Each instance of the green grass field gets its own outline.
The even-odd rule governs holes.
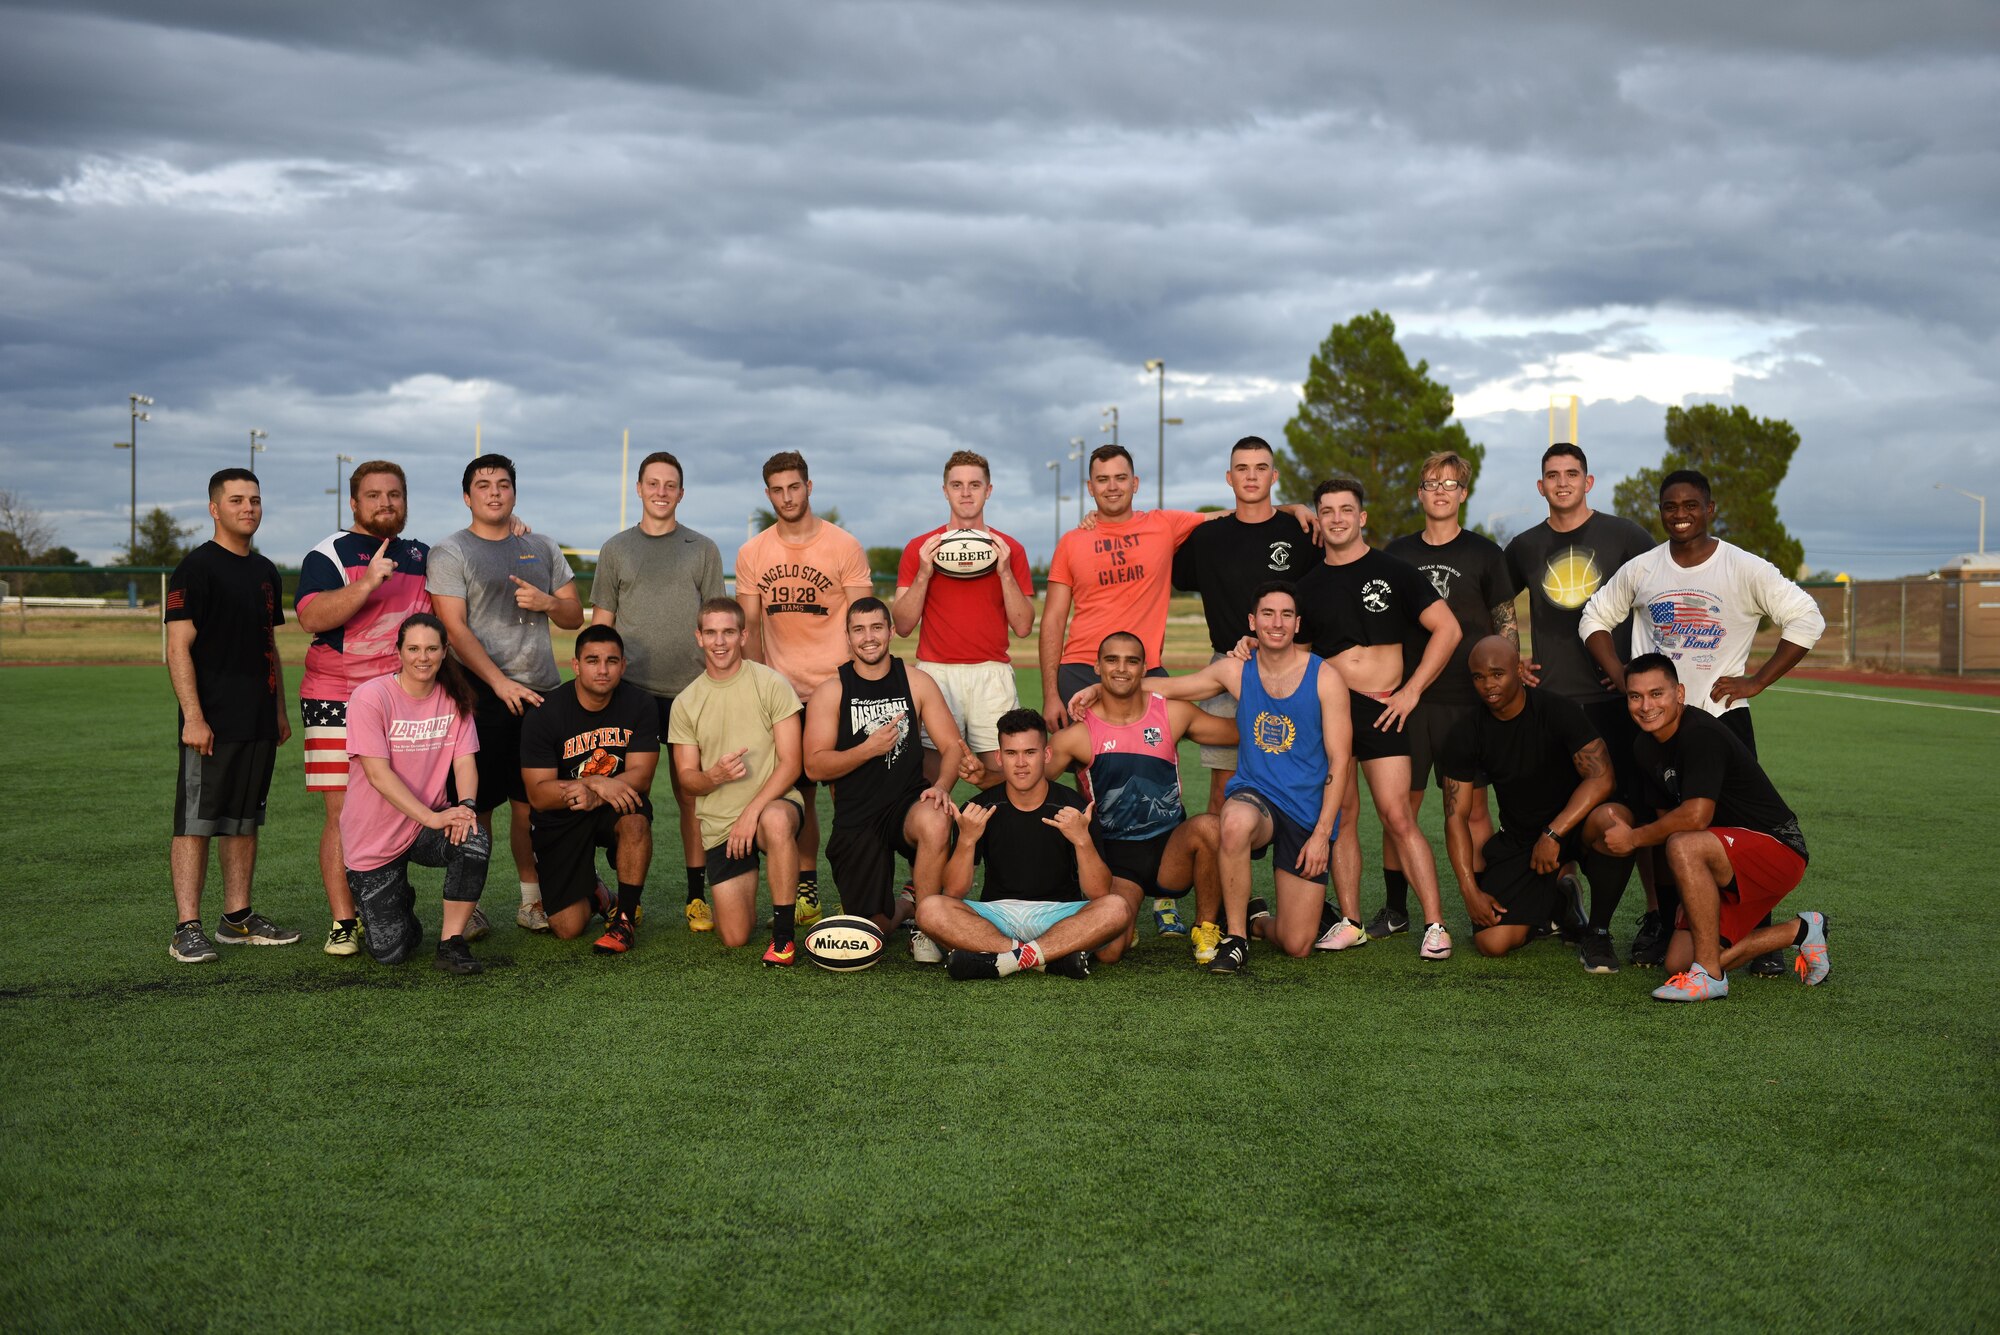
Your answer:
[[[1874,691],[1982,710],[1920,708],[1772,692],[1756,703],[1766,762],[1801,815],[1816,858],[1792,904],[1830,912],[1834,974],[1821,989],[1739,976],[1727,1003],[1669,1008],[1645,999],[1658,975],[1588,976],[1554,943],[1496,962],[1470,953],[1454,889],[1445,898],[1462,951],[1446,965],[1421,965],[1409,939],[1294,963],[1263,952],[1234,980],[1194,971],[1183,943],[1154,937],[1083,984],[1038,976],[958,986],[899,957],[864,975],[769,971],[679,927],[680,858],[670,849],[650,885],[654,916],[635,956],[615,961],[514,928],[512,866],[497,853],[482,978],[327,958],[312,849],[320,820],[288,747],[273,792],[256,904],[311,938],[190,968],[167,959],[173,708],[162,669],[100,667],[0,672],[1,1018],[4,1046],[0,1307],[7,1330],[773,1329],[1792,1328],[1992,1330],[1996,1325],[1996,930],[1991,803],[2000,718],[1983,699]],[[420,872],[421,907],[434,930],[436,872]]]

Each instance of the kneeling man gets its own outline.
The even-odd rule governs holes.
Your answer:
[[[1667,953],[1668,981],[1652,993],[1656,1000],[1690,1002],[1727,997],[1727,968],[1790,945],[1798,949],[1794,970],[1806,985],[1817,985],[1830,973],[1824,914],[1807,910],[1783,924],[1756,925],[1802,880],[1809,858],[1798,820],[1742,741],[1723,722],[1699,709],[1689,709],[1672,659],[1650,652],[1634,658],[1624,669],[1628,708],[1642,735],[1634,740],[1634,755],[1659,817],[1635,828],[1615,823],[1604,835],[1611,852],[1627,853],[1638,847],[1662,847],[1682,893],[1679,919]]]
[[[559,940],[580,936],[595,915],[606,919],[606,930],[592,947],[601,954],[622,954],[632,947],[652,850],[652,808],[649,795],[660,753],[656,706],[648,693],[622,680],[626,664],[622,636],[613,626],[589,625],[576,637],[571,681],[546,694],[543,705],[526,716],[521,733],[522,776],[531,810],[530,833],[550,930]],[[595,851],[610,852],[618,888],[615,899],[596,874]]]
[[[1627,810],[1608,804],[1616,787],[1608,749],[1578,704],[1545,688],[1528,687],[1521,681],[1519,652],[1510,640],[1494,634],[1474,645],[1467,664],[1474,691],[1484,707],[1469,715],[1446,740],[1442,757],[1447,851],[1474,929],[1474,945],[1481,955],[1500,956],[1520,948],[1560,908],[1566,921],[1580,917],[1580,905],[1564,902],[1558,879],[1563,864],[1580,859],[1594,899],[1616,901],[1631,873],[1633,857],[1610,854],[1602,843],[1609,825],[1629,822]],[[1484,871],[1476,871],[1471,829],[1472,795],[1483,774],[1498,798],[1501,828],[1482,847]],[[1586,972],[1607,974],[1619,971],[1608,930],[1586,930],[1578,953]]]
[[[1073,789],[1048,782],[1049,752],[1047,727],[1039,711],[1023,708],[1005,713],[997,722],[1002,783],[969,800],[958,812],[958,844],[944,871],[943,893],[921,899],[916,910],[919,928],[949,952],[948,971],[954,979],[1004,977],[1024,969],[1042,969],[1078,979],[1089,976],[1088,952],[1125,939],[1133,921],[1132,906],[1111,891],[1111,872],[1093,846],[1090,830],[1091,809]],[[969,902],[976,862],[986,866],[982,899]]]

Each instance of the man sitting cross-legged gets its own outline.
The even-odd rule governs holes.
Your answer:
[[[1113,891],[1131,906],[1135,918],[1144,899],[1178,899],[1194,880],[1213,881],[1213,876],[1192,876],[1195,864],[1204,860],[1212,865],[1219,842],[1219,818],[1205,813],[1189,821],[1183,806],[1177,746],[1188,735],[1204,746],[1232,746],[1237,738],[1234,716],[1215,716],[1186,701],[1171,701],[1144,689],[1162,679],[1146,677],[1146,645],[1135,633],[1115,632],[1101,641],[1095,666],[1101,684],[1093,701],[1049,742],[1056,766],[1076,766],[1095,809],[1091,832],[1098,852],[1111,871]],[[1207,905],[1193,939],[1197,963],[1210,963],[1220,940],[1213,903]],[[1095,952],[1101,963],[1120,959],[1129,938],[1119,938]]]
[[[1337,669],[1295,642],[1300,620],[1292,585],[1274,581],[1259,588],[1253,598],[1249,625],[1257,647],[1248,662],[1225,657],[1188,676],[1150,679],[1148,687],[1166,698],[1199,701],[1226,692],[1238,696],[1238,769],[1226,788],[1220,823],[1217,873],[1225,931],[1209,969],[1232,974],[1247,964],[1249,936],[1253,931],[1291,956],[1304,957],[1331,924],[1324,894],[1352,747],[1352,728],[1347,689]],[[1253,913],[1250,892],[1252,858],[1271,847],[1278,909],[1275,919],[1259,904]],[[1086,688],[1071,698],[1070,710],[1092,707],[1099,688]],[[1210,912],[1214,899],[1197,888],[1198,910]]]
[[[550,931],[561,940],[580,936],[595,915],[604,917],[608,926],[593,948],[601,954],[621,954],[632,948],[652,847],[651,785],[659,758],[656,705],[645,691],[623,680],[625,665],[622,635],[610,625],[587,626],[575,639],[574,680],[547,693],[542,704],[522,724],[520,755],[531,814],[531,837]],[[594,853],[601,847],[612,855],[618,889],[614,897],[596,876]]]
[[[1024,707],[1000,716],[997,726],[1003,783],[972,798],[958,811],[958,845],[946,867],[942,893],[921,899],[916,910],[919,928],[948,952],[948,973],[956,979],[1004,977],[1023,969],[1043,969],[1077,979],[1089,976],[1088,952],[1125,939],[1133,921],[1132,906],[1111,891],[1111,873],[1090,840],[1091,809],[1073,789],[1048,782],[1048,733],[1041,713]],[[976,862],[986,866],[981,900],[969,902]]]
[[[1796,817],[1742,741],[1726,725],[1698,708],[1689,708],[1672,660],[1657,652],[1637,656],[1624,668],[1628,708],[1641,734],[1634,742],[1634,756],[1658,816],[1643,826],[1614,823],[1604,832],[1606,847],[1621,855],[1639,847],[1662,847],[1682,894],[1679,920],[1667,950],[1668,981],[1651,995],[1662,1001],[1693,1002],[1728,997],[1727,969],[1788,945],[1798,948],[1793,968],[1806,985],[1820,984],[1830,971],[1824,914],[1805,910],[1786,924],[1756,925],[1803,879],[1809,855]]]
[[[891,615],[884,601],[871,596],[850,602],[846,614],[850,659],[815,689],[806,707],[803,766],[809,779],[831,784],[835,817],[826,850],[844,913],[868,916],[886,932],[914,913],[915,900],[894,894],[895,858],[899,852],[910,862],[916,899],[939,892],[956,809],[949,794],[953,777],[983,778],[984,765],[969,756],[943,696],[930,675],[890,655]],[[928,784],[915,725],[920,721],[938,752],[945,780]],[[913,952],[922,963],[942,961],[934,946],[912,939]]]
[[[1602,843],[1606,828],[1630,819],[1625,808],[1608,805],[1616,786],[1608,750],[1579,705],[1549,689],[1527,686],[1521,681],[1519,652],[1510,639],[1495,634],[1477,641],[1466,662],[1472,685],[1482,707],[1461,722],[1444,742],[1446,848],[1474,929],[1474,946],[1484,956],[1500,956],[1522,947],[1559,907],[1566,921],[1581,920],[1581,905],[1564,897],[1558,878],[1565,863],[1580,860],[1595,900],[1622,893],[1634,859],[1610,853]],[[1472,791],[1481,774],[1498,797],[1501,827],[1483,846],[1484,870],[1477,872],[1471,827]],[[1619,971],[1608,931],[1585,931],[1579,953],[1586,972],[1607,974]]]

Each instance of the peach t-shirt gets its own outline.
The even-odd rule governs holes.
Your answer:
[[[845,623],[849,587],[873,587],[866,556],[859,542],[841,527],[821,520],[809,542],[787,543],[773,525],[743,544],[736,557],[736,588],[739,595],[754,593],[762,600],[764,653],[769,666],[784,676],[802,701],[848,658]]]
[[[1100,522],[1093,530],[1074,529],[1061,536],[1046,582],[1071,586],[1074,606],[1060,662],[1094,664],[1102,639],[1115,632],[1127,631],[1139,636],[1146,646],[1148,667],[1159,666],[1169,605],[1173,556],[1178,545],[1208,518],[1202,513],[1170,510],[1135,512],[1121,522]]]

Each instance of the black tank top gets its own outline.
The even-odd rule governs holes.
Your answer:
[[[875,757],[832,783],[837,828],[865,827],[891,808],[904,809],[925,786],[915,708],[904,664],[891,656],[888,675],[880,681],[867,681],[856,672],[851,661],[840,665],[841,700],[837,727],[836,750],[850,750],[880,727],[898,727],[898,742],[886,755]],[[900,723],[890,721],[902,714]]]

